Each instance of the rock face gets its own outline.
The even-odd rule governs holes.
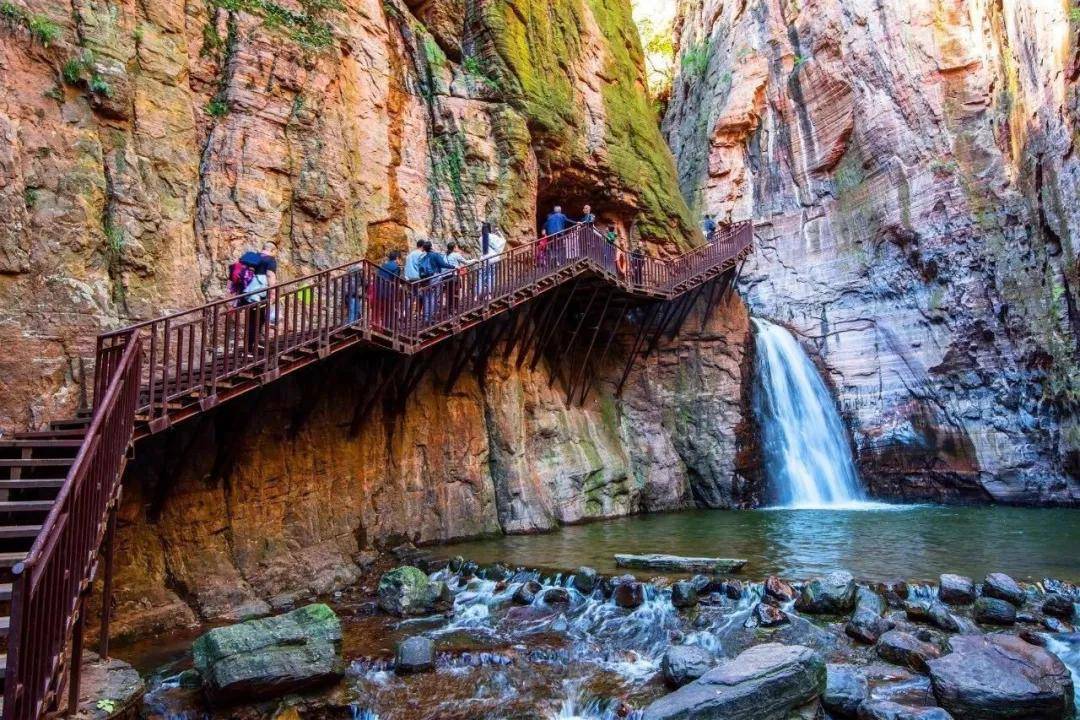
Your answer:
[[[600,218],[664,254],[700,240],[678,191],[673,162],[643,88],[640,47],[627,0],[483,3],[468,12],[458,0],[287,3],[179,2],[60,5],[47,0],[29,5],[58,28],[58,38],[45,47],[16,23],[0,27],[0,212],[0,337],[7,351],[0,359],[0,432],[37,426],[73,411],[85,394],[94,333],[222,296],[227,265],[244,248],[267,239],[279,242],[280,278],[289,279],[360,257],[375,259],[420,237],[461,240],[475,256],[478,223],[491,220],[515,244],[534,236],[537,219],[557,200],[575,217],[589,201]],[[738,295],[721,299],[710,318],[690,317],[681,336],[635,367],[619,404],[612,396],[632,337],[618,337],[584,408],[568,402],[548,374],[580,360],[554,353],[533,370],[496,349],[486,366],[470,368],[449,392],[445,389],[452,358],[441,356],[407,400],[379,404],[357,434],[346,431],[364,398],[371,357],[353,355],[328,361],[142,444],[126,480],[121,523],[115,630],[123,636],[206,620],[234,621],[355,582],[364,552],[405,542],[436,542],[498,532],[537,532],[580,520],[697,505],[744,506],[761,499],[757,485],[736,472],[737,436],[744,436],[741,386],[749,326]]]
[[[814,700],[826,690],[826,671],[824,662],[817,653],[805,647],[770,643],[753,647],[705,674],[699,679],[649,705],[643,713],[644,720],[656,720],[692,717],[701,720],[785,720],[793,710]]]
[[[1080,99],[1077,87],[1080,30],[1068,4],[1027,0],[993,1],[882,0],[856,6],[845,0],[807,2],[706,0],[679,5],[676,77],[663,127],[675,154],[683,192],[697,212],[713,211],[720,220],[754,218],[759,245],[741,281],[752,312],[788,326],[821,364],[853,433],[860,473],[876,496],[1041,504],[1080,502],[1080,435],[1077,418],[1080,281],[1076,268],[1080,230],[1080,157],[1074,149]]]
[[[1069,717],[1074,706],[1073,684],[1068,668],[1053,655],[1041,648],[1009,635],[956,636],[950,640],[952,652],[928,663],[934,693],[940,705],[948,710],[959,720],[995,720],[1011,718],[1056,719]]]
[[[304,607],[280,616],[249,621],[235,625],[213,629],[197,639],[192,648],[195,666],[201,675],[207,692],[215,702],[267,699],[341,679],[344,669],[340,656],[341,625],[333,610],[321,603]]]

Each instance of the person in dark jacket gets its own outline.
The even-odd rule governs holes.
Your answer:
[[[554,235],[563,231],[570,226],[571,222],[569,218],[562,212],[561,206],[556,205],[547,217],[544,224],[544,229],[549,236]]]
[[[401,277],[401,268],[400,261],[402,253],[398,250],[392,250],[388,253],[386,261],[379,268],[376,280],[376,296],[374,322],[382,328],[388,328],[392,321],[392,299],[394,295],[395,279]]]
[[[443,305],[443,299],[442,274],[447,271],[453,271],[456,267],[449,263],[443,254],[435,251],[430,241],[425,241],[424,246],[425,255],[421,259],[419,263],[421,277],[431,279],[421,291],[424,295],[423,302],[425,323],[431,321],[437,309]]]

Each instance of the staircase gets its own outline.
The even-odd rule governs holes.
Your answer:
[[[50,425],[49,430],[21,433],[0,441],[0,614],[0,638],[4,644],[2,720],[36,720],[76,707],[88,591],[103,560],[105,608],[111,593],[112,545],[124,467],[135,442],[356,344],[403,359],[392,372],[383,372],[381,361],[369,406],[381,387],[396,380],[407,395],[431,361],[413,362],[436,344],[489,326],[491,320],[503,315],[498,331],[461,339],[453,366],[460,370],[476,347],[534,342],[533,368],[544,346],[556,339],[568,347],[589,336],[586,353],[567,388],[567,402],[584,402],[589,385],[582,385],[593,347],[605,355],[623,321],[638,307],[638,329],[619,389],[642,348],[646,355],[665,331],[674,335],[700,296],[710,302],[735,283],[737,264],[752,251],[752,225],[745,222],[719,230],[704,245],[676,258],[632,256],[609,244],[592,226],[579,225],[560,234],[516,247],[451,274],[412,283],[385,274],[369,261],[350,263],[270,288],[261,300],[240,305],[232,297],[98,336],[92,411]],[[101,615],[101,656],[108,657],[108,612]],[[568,341],[558,336],[560,321],[576,316],[576,326]],[[605,342],[597,339],[608,317],[616,321]],[[567,313],[578,294],[589,300]]]

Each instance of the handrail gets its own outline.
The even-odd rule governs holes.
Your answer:
[[[125,455],[131,441],[138,398],[142,351],[141,334],[135,329],[122,345],[117,343],[97,356],[108,382],[105,388],[95,384],[96,404],[87,433],[60,490],[26,558],[13,568],[12,608],[5,679],[4,720],[35,720],[49,709],[63,685],[64,668],[60,659],[69,641],[86,586],[92,578],[96,553],[104,535],[107,515],[118,498]]]

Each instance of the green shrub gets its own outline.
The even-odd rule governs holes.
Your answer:
[[[107,81],[101,76],[97,74],[94,74],[89,81],[88,87],[91,92],[97,95],[102,95],[106,97],[111,97],[112,93],[111,88]]]
[[[27,25],[33,39],[41,42],[43,46],[47,47],[61,37],[62,33],[60,26],[53,22],[43,15],[34,15],[29,18]]]
[[[206,112],[212,117],[219,118],[228,114],[229,110],[228,104],[224,99],[216,98],[209,102],[206,108]]]
[[[66,61],[63,65],[61,71],[64,81],[72,85],[78,84],[81,79],[83,71],[83,64],[79,59],[71,58]]]

